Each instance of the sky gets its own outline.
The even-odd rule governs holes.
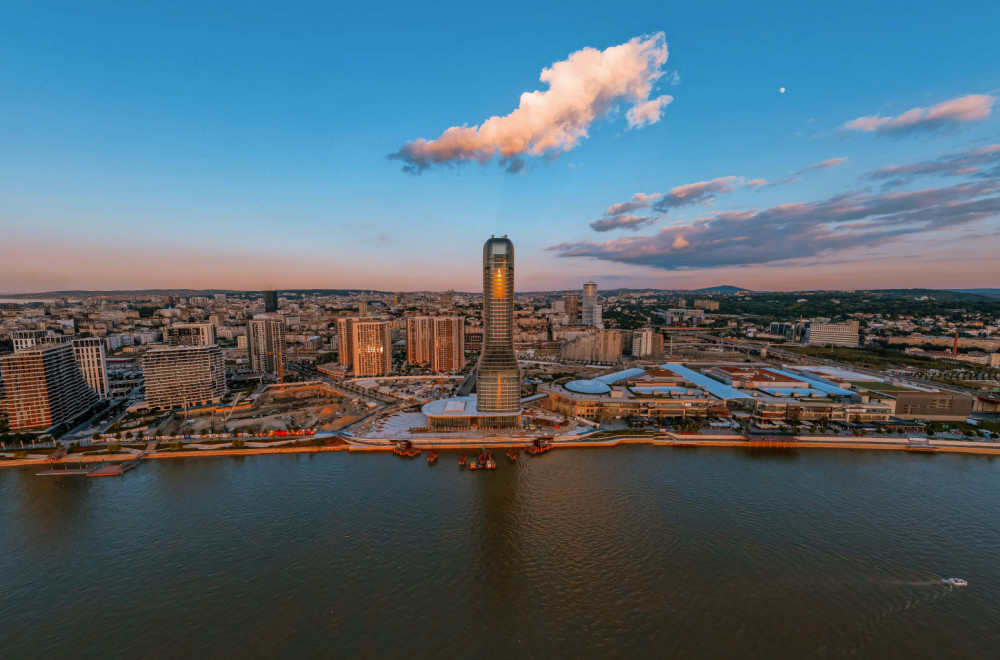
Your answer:
[[[73,289],[210,288],[230,289],[355,288],[385,290],[477,290],[481,283],[481,244],[491,235],[508,235],[515,243],[517,291],[577,289],[588,279],[602,287],[689,289],[727,284],[762,290],[1000,286],[1000,2],[863,2],[436,3],[182,2],[58,2],[7,0],[0,9],[0,294]]]

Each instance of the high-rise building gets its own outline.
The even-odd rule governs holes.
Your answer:
[[[632,339],[632,353],[633,357],[648,357],[653,355],[653,338],[657,333],[651,328],[643,328],[633,332]]]
[[[354,338],[353,326],[359,319],[355,317],[339,317],[337,320],[337,335],[338,361],[341,366],[348,367],[353,366],[354,345],[353,336]]]
[[[578,323],[580,319],[580,298],[578,294],[571,292],[566,292],[564,299],[566,316],[568,317],[568,323],[571,325]]]
[[[99,338],[79,338],[72,341],[74,356],[87,383],[101,399],[108,399],[110,391],[106,368],[106,357],[103,340]]]
[[[367,317],[367,304],[364,300],[359,303],[359,317]]]
[[[225,367],[221,350],[217,345],[199,346],[159,347],[150,349],[143,357],[143,369],[146,403],[153,409],[170,409],[206,405],[220,402],[226,393]]]
[[[0,408],[6,413],[11,431],[23,431],[37,429],[46,429],[72,420],[85,412],[98,401],[98,396],[85,380],[75,357],[73,345],[66,343],[33,346],[16,352],[0,356],[0,380],[4,385]]]
[[[602,312],[602,308],[597,301],[597,284],[594,282],[586,282],[583,287],[583,291],[581,313],[581,321],[582,325],[595,327],[599,329],[603,328]]]
[[[447,373],[460,370],[464,365],[465,340],[464,331],[464,316],[417,316],[407,318],[407,363],[425,365],[438,372]]]
[[[42,342],[41,338],[45,336],[46,332],[42,330],[13,330],[10,335],[13,343],[13,347],[14,351],[18,351],[33,347]]]
[[[264,312],[271,314],[277,313],[278,309],[278,295],[277,291],[273,291],[269,289],[264,292]]]
[[[431,363],[434,344],[434,328],[433,317],[427,316],[416,316],[406,318],[407,348],[407,362],[411,364],[429,365]]]
[[[514,248],[512,242],[505,236],[500,238],[491,237],[484,245],[483,256],[484,307],[483,312],[483,346],[477,370],[477,410],[481,413],[508,413],[507,417],[498,417],[496,426],[509,421],[519,424],[517,417],[508,414],[520,412],[520,375],[513,345],[514,278]]]
[[[389,323],[367,319],[357,319],[353,325],[353,368],[355,377],[363,377],[382,376],[391,373],[392,363],[391,340]]]
[[[250,368],[253,373],[268,374],[278,378],[282,378],[287,368],[287,360],[285,340],[285,330],[283,318],[264,318],[251,319],[247,325],[247,345]]]
[[[215,344],[216,340],[215,326],[211,323],[177,323],[163,329],[164,343],[173,346],[203,346]]]
[[[464,317],[458,316],[445,316],[441,317],[433,317],[433,347],[431,367],[434,371],[441,373],[451,373],[461,370],[465,363],[464,332]]]

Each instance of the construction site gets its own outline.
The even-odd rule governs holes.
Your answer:
[[[295,429],[311,429],[321,432],[337,430],[355,421],[369,412],[370,408],[364,399],[346,397],[323,383],[300,383],[296,384],[270,385],[261,392],[250,397],[250,402],[237,400],[231,404],[202,410],[177,411],[158,428],[158,435],[194,435],[228,430],[232,432],[260,434]]]

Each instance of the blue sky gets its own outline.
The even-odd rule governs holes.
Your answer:
[[[930,172],[904,181],[870,176],[880,168],[930,162],[1000,144],[1000,121],[992,102],[1000,93],[1000,7],[995,3],[768,3],[615,3],[393,4],[331,8],[328,3],[78,3],[6,2],[0,13],[0,227],[8,256],[0,262],[0,293],[76,288],[202,287],[237,288],[361,287],[393,290],[478,288],[480,245],[491,233],[509,234],[517,246],[518,290],[576,288],[589,277],[608,287],[692,288],[722,283],[769,289],[920,286],[995,286],[998,280],[995,158],[982,156],[965,174]],[[516,110],[522,93],[549,89],[540,72],[586,48],[600,52],[661,34],[670,56],[654,70],[648,97],[611,99],[566,151],[518,157],[524,168],[511,174],[494,158],[485,164],[444,160],[412,175],[391,155],[420,138],[434,141],[449,127],[474,126]],[[644,209],[645,227],[597,232],[590,227],[614,204],[724,177],[742,177],[725,192],[659,213]],[[878,124],[878,131],[844,127],[857,118],[886,118],[968,97],[969,108],[943,108],[943,120]],[[674,98],[651,124],[630,128],[627,109],[665,94]],[[798,181],[775,184],[799,169],[834,158],[847,161],[802,173]],[[791,221],[772,209],[807,204]],[[883,208],[908,192],[905,208]],[[864,206],[860,218],[844,208]]]

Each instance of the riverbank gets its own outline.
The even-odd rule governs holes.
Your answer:
[[[1000,445],[950,440],[938,440],[926,445],[911,445],[901,438],[831,438],[816,436],[793,436],[782,442],[758,442],[739,435],[687,435],[668,433],[652,436],[625,436],[592,440],[573,438],[553,439],[552,448],[610,448],[626,445],[645,445],[681,448],[731,448],[779,450],[818,449],[889,450],[916,453],[959,453],[985,455],[1000,455]],[[325,446],[273,447],[264,448],[181,450],[161,450],[146,455],[145,459],[199,458],[208,457],[322,453],[342,451],[359,452],[391,452],[394,446],[393,440],[372,440]],[[440,450],[473,451],[485,445],[498,449],[522,448],[530,444],[530,440],[521,438],[469,441],[444,438],[427,438],[412,441],[414,446],[424,450]],[[43,458],[26,458],[0,461],[0,467],[11,467],[78,464],[124,461],[135,458],[135,454],[122,452],[114,454],[92,455],[72,455],[53,461]]]

